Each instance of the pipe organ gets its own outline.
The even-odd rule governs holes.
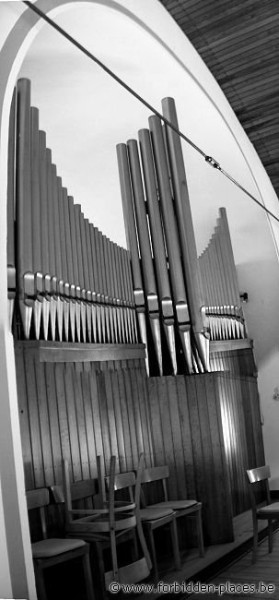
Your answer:
[[[19,409],[26,487],[32,489],[62,483],[61,464],[65,457],[71,466],[73,481],[97,476],[96,457],[102,453],[108,467],[111,455],[117,456],[119,471],[135,469],[140,453],[145,452],[147,466],[169,463],[171,492],[175,498],[195,497],[204,504],[204,530],[207,543],[222,543],[233,540],[233,515],[247,509],[245,469],[262,464],[264,456],[258,395],[251,344],[246,335],[226,214],[222,207],[213,235],[201,256],[197,255],[185,170],[179,137],[156,116],[149,117],[149,127],[140,130],[138,139],[119,144],[117,151],[128,251],[115,244],[90,223],[68,192],[60,177],[47,144],[45,132],[40,129],[38,110],[31,105],[30,81],[21,78],[15,90],[10,113],[7,199],[8,237],[8,291],[11,326],[16,338],[15,349]],[[177,117],[173,100],[165,99],[162,104],[165,117],[177,127]],[[215,373],[209,374],[209,347],[211,340],[211,366]]]
[[[225,208],[220,208],[219,213],[219,217],[213,234],[206,248],[199,258],[200,271],[203,284],[205,302],[206,306],[205,312],[208,318],[209,331],[211,340],[241,339],[247,337],[238,287],[237,277]]]
[[[121,190],[127,242],[131,257],[135,301],[141,335],[149,350],[154,348],[159,374],[180,372],[195,373],[209,371],[209,340],[226,339],[236,339],[245,336],[243,317],[241,310],[235,267],[225,209],[221,209],[215,232],[202,256],[198,259],[185,169],[180,138],[176,132],[162,123],[158,116],[150,116],[148,129],[140,129],[137,140],[133,139],[118,145],[117,150]],[[178,129],[178,124],[174,100],[166,97],[162,102],[163,116]]]
[[[22,335],[26,339],[98,343],[137,343],[137,326],[133,294],[129,253],[102,234],[84,215],[79,204],[75,204],[61,180],[53,163],[51,151],[46,145],[46,133],[40,130],[38,110],[31,105],[30,81],[22,78],[17,84],[11,109],[9,137],[8,192],[8,291],[12,316],[14,304],[19,318]]]
[[[246,337],[238,290],[235,267],[225,209],[221,209],[216,228],[205,251],[198,259],[180,137],[169,127],[164,125],[156,115],[149,118],[149,128],[141,129],[138,138],[117,145],[117,153],[128,251],[108,239],[84,215],[64,186],[47,144],[45,132],[40,130],[38,109],[31,106],[30,80],[20,78],[15,91],[11,108],[9,130],[8,191],[8,288],[11,321],[14,313],[19,338],[65,342],[116,344],[134,344],[142,341],[146,347],[146,367],[150,375],[209,372],[209,340],[226,340]],[[162,101],[164,117],[178,128],[174,99],[167,98]]]

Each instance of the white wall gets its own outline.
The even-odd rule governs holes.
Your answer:
[[[71,9],[54,17],[71,33],[75,35],[159,110],[160,99],[168,94],[176,98],[180,128],[209,154],[213,155],[227,170],[272,210],[277,211],[277,198],[261,163],[218,86],[191,45],[157,0],[122,0],[118,2],[104,1],[80,4],[76,13]],[[28,54],[21,73],[32,77],[33,101],[41,110],[41,125],[46,129],[50,146],[64,183],[89,218],[116,242],[125,243],[114,145],[136,135],[137,129],[146,125],[149,113],[86,59],[81,57],[45,26]],[[273,388],[279,384],[278,357],[279,321],[277,317],[277,299],[279,295],[279,277],[276,242],[279,228],[269,222],[264,213],[230,183],[208,166],[189,148],[185,146],[185,155],[194,220],[199,250],[203,249],[212,231],[219,205],[227,208],[241,290],[249,292],[249,302],[245,310],[250,336],[254,339],[256,359],[259,370],[259,385],[264,422],[267,461],[271,464],[275,487],[279,484],[278,446],[279,404],[272,400]],[[17,16],[23,10],[21,2],[1,2],[0,7],[0,47]],[[5,232],[5,194],[1,194],[1,231]],[[0,251],[0,266],[3,273],[6,263],[3,235]],[[6,311],[5,286],[2,281],[0,290],[1,310]],[[5,312],[2,313],[0,324],[5,328]],[[60,4],[53,0],[44,5],[48,7]],[[134,16],[134,21],[129,17],[129,10]],[[0,59],[6,60],[2,51]]]

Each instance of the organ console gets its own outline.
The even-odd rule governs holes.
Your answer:
[[[149,128],[140,129],[138,138],[117,145],[120,182],[128,250],[120,247],[105,236],[84,216],[81,206],[75,203],[59,176],[46,140],[46,133],[40,130],[38,109],[31,106],[30,81],[20,78],[15,91],[10,113],[8,178],[8,292],[10,303],[10,320],[15,312],[20,322],[20,335],[27,339],[110,344],[134,344],[141,340],[146,346],[146,367],[150,374],[200,373],[209,371],[209,340],[225,340],[242,338],[246,335],[238,289],[236,273],[225,208],[221,208],[215,231],[202,255],[198,259],[180,137],[169,126],[162,125],[159,116],[151,116],[148,122]],[[174,99],[165,98],[162,102],[164,116],[178,128]]]

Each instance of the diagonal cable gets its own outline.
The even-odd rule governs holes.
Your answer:
[[[92,53],[61,27],[36,6],[27,0],[22,0],[30,9],[43,19],[53,28],[57,31],[84,54],[94,62],[118,83],[154,114],[157,116],[168,126],[201,155],[205,160],[208,163],[219,171],[250,198],[270,216],[279,223],[279,218],[271,211],[267,208],[254,196],[227,172],[223,170],[220,164],[215,159],[208,155],[200,148],[188,137],[182,132],[171,122],[162,115],[159,111],[119,77],[108,67]]]

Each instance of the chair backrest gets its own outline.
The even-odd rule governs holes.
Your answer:
[[[71,492],[71,497],[72,501],[85,500],[89,498],[93,499],[97,492],[96,484],[94,479],[90,479],[86,480],[81,480],[70,484],[70,488]]]
[[[248,479],[251,484],[266,480],[270,478],[270,468],[268,465],[264,465],[266,466],[258,467],[253,469],[247,470],[247,473]]]
[[[166,501],[168,500],[167,480],[169,476],[169,467],[166,465],[162,465],[164,466],[145,468],[147,469],[143,469],[142,476],[142,484],[145,484],[157,482],[160,483],[160,489],[161,500]],[[147,503],[146,502],[145,496],[142,488],[141,496],[143,503]],[[156,490],[158,492],[158,485]]]
[[[268,480],[270,477],[270,468],[267,464],[263,466],[252,469],[246,471],[249,483],[249,487],[251,500],[252,504],[252,509],[255,513],[257,505],[257,493],[260,487],[256,484],[262,484],[261,488],[264,492],[266,505],[271,503],[269,484]]]
[[[126,472],[122,473],[115,474],[114,479],[114,488],[115,492],[123,490],[127,490],[130,502],[134,502],[134,490],[136,482],[135,472]],[[110,481],[110,476],[105,477],[105,482],[107,489],[109,489]]]
[[[26,496],[28,511],[34,509],[47,506],[49,503],[49,492],[47,488],[38,488],[40,489],[30,490],[26,492]]]
[[[63,460],[63,481],[65,504],[65,522],[69,524],[73,519],[73,510],[74,510],[77,514],[81,507],[73,508],[73,502],[78,501],[85,501],[92,498],[92,506],[83,506],[79,515],[81,518],[82,514],[82,510],[90,510],[95,509],[94,500],[97,491],[95,479],[83,480],[71,483],[70,480],[68,460]],[[112,455],[110,462],[110,473],[109,477],[111,482],[108,493],[108,508],[109,518],[112,524],[115,520],[114,509],[114,487],[115,469],[116,457]]]
[[[64,495],[65,507],[65,519],[68,524],[72,519],[71,512],[73,509],[73,502],[83,501],[86,502],[89,500],[92,502],[90,508],[93,508],[94,497],[97,492],[96,483],[94,479],[81,480],[76,482],[70,482],[69,466],[68,461],[64,458],[63,465],[63,495],[60,496],[60,501],[62,501]],[[57,493],[56,500],[59,500],[59,486],[53,486],[52,490],[54,494]]]
[[[45,508],[49,503],[49,492],[47,488],[41,488],[39,489],[31,490],[26,492],[27,507],[29,511],[37,509],[40,517],[40,523],[43,539],[47,539],[47,526]]]

